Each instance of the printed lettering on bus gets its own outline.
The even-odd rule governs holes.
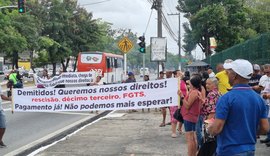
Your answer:
[[[98,75],[102,76],[102,77],[101,81],[105,83],[118,83],[123,81],[124,74],[123,65],[123,57],[124,56],[115,54],[103,52],[80,52],[78,56],[77,69],[78,72],[91,71],[96,71]]]

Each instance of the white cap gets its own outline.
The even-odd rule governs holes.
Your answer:
[[[253,67],[251,63],[249,61],[242,59],[238,59],[232,62],[227,64],[225,69],[231,69],[236,73],[242,77],[246,79],[250,79],[252,75],[253,71]]]
[[[258,64],[254,64],[253,67],[254,70],[260,70],[260,66]]]
[[[232,62],[234,61],[231,59],[227,59],[225,60],[223,65],[224,69],[229,69],[228,65]]]

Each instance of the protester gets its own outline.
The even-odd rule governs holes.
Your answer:
[[[131,83],[136,82],[135,76],[134,76],[133,72],[128,72],[127,76],[128,74],[128,77],[125,82],[126,83]]]
[[[176,77],[179,77],[180,79],[180,89],[183,94],[184,98],[188,93],[188,90],[186,82],[183,80],[183,76],[184,76],[181,72],[180,70],[176,70]],[[182,129],[183,121],[182,122],[178,122],[179,124],[178,123],[178,128],[179,134],[184,134]],[[181,102],[182,103],[181,101],[179,105],[178,104],[178,108],[182,109],[181,108],[182,106]]]
[[[267,113],[268,116],[270,105],[270,100],[269,98],[265,98],[268,96],[266,95],[270,93],[270,92],[268,88],[270,88],[270,64],[267,64],[263,66],[263,70],[265,74],[265,75],[262,76],[259,82],[259,89],[263,90],[262,91],[261,95],[265,100],[266,107]],[[267,134],[267,136],[264,140],[260,140],[261,143],[266,143],[266,144],[269,148],[270,144],[270,130]],[[270,124],[270,120],[268,117],[269,122]]]
[[[161,72],[160,70],[158,80],[163,79],[164,79],[165,74],[162,70]]]
[[[172,138],[176,138],[177,137],[176,133],[177,125],[178,121],[175,119],[173,115],[174,115],[175,111],[177,111],[178,107],[181,107],[177,105],[178,106],[171,106],[169,107],[170,113],[171,130],[172,132],[171,136]],[[181,91],[182,88],[183,94],[187,95],[186,94],[187,91],[185,83],[182,79],[181,81],[181,79],[183,76],[182,72],[179,70],[177,70],[173,72],[173,74],[175,78],[179,78],[180,82],[179,87]],[[182,133],[182,123],[180,123],[179,126],[178,130]]]
[[[248,84],[250,78],[253,72],[253,68],[251,63],[248,60],[238,59],[230,63],[226,67],[227,73],[228,71],[229,82],[233,87],[231,91],[220,97],[217,103],[216,108],[215,120],[208,128],[208,132],[213,136],[217,136],[217,156],[226,155],[230,156],[239,155],[254,155],[256,140],[256,134],[258,125],[261,133],[266,133],[269,129],[269,124],[267,120],[266,110],[264,102],[262,98],[256,93],[252,89]]]
[[[59,84],[54,87],[55,88],[65,88],[65,84]],[[64,72],[60,67],[59,71],[59,75],[60,75]]]
[[[2,105],[2,100],[6,100],[11,101],[11,97],[7,97],[2,93],[2,89],[0,84],[0,92],[1,96],[0,103],[0,148],[2,148],[6,147],[6,146],[3,141],[3,137],[6,129],[6,121],[4,111]]]
[[[136,80],[133,72],[128,72],[127,76],[128,74],[128,77],[125,81],[125,83],[131,83],[136,82]],[[133,109],[130,111],[128,112],[137,112],[137,110]]]
[[[13,83],[13,88],[23,88],[23,85],[21,75],[20,76],[19,71],[13,70],[9,75],[9,80],[12,85]]]
[[[163,79],[164,79],[165,74],[164,71],[160,71],[159,73],[159,77],[157,78],[158,80]],[[157,108],[155,108],[155,112],[157,112]],[[160,110],[161,112],[161,109]],[[162,127],[162,126],[161,125],[161,127]]]
[[[143,80],[145,81],[149,81],[150,79],[149,80],[149,75],[144,75]],[[150,112],[150,108],[148,108],[148,112]],[[144,109],[142,109],[142,112],[144,112]]]
[[[165,125],[166,118],[166,109],[170,107],[162,107],[161,109],[162,115],[162,119],[163,117],[162,122],[160,125],[160,127],[164,127],[166,125],[170,125],[172,123],[170,122],[166,124]],[[166,71],[166,78],[171,78],[173,73],[172,71]]]
[[[87,86],[93,86],[102,85],[101,78],[102,80],[102,76],[97,76],[95,82],[87,84]],[[93,111],[90,111],[90,113],[93,113]],[[97,113],[98,113],[97,109],[96,112]]]
[[[216,104],[218,100],[221,95],[218,90],[218,80],[214,77],[210,77],[212,78],[208,78],[206,82],[206,89],[208,92],[208,94],[206,98],[206,102],[203,105],[201,110],[205,120],[209,119],[214,118],[216,108]]]
[[[228,60],[225,60],[224,64],[218,64],[216,68],[216,69],[218,72],[216,75],[217,80],[218,78],[219,83],[218,87],[219,91],[222,95],[228,92],[228,90],[232,89],[231,88],[226,70],[224,69],[228,64],[229,63],[233,61],[230,59],[226,59]]]
[[[254,91],[256,91],[259,95],[261,90],[261,89],[259,85],[260,78],[263,76],[259,74],[260,72],[260,66],[258,64],[254,64],[253,67],[253,73],[251,79],[250,79],[248,84],[252,87]]]
[[[262,92],[261,90],[261,94],[263,98],[265,101],[266,106],[266,110],[268,118],[268,121],[270,125],[269,111],[270,95],[270,85],[268,84]],[[265,139],[264,140],[260,140],[261,143],[265,143],[267,147],[270,147],[270,130],[267,134]]]
[[[48,75],[48,70],[44,68],[42,72],[42,74],[41,78],[44,79],[49,80],[50,78],[49,73]],[[46,87],[42,84],[37,84],[37,88],[44,88]]]
[[[45,79],[50,79],[50,77],[48,73],[48,70],[44,68],[42,74],[42,78]]]
[[[202,128],[203,122],[204,117],[201,111],[200,110],[200,114],[198,120],[196,124],[196,133],[197,137],[198,149],[201,147],[203,140]],[[201,77],[201,92],[202,98],[203,102],[202,100],[202,106],[205,102],[205,99],[207,94],[206,87],[206,81],[209,77],[208,73],[207,72],[203,72],[202,75],[198,75],[200,74],[197,75]]]
[[[215,77],[215,73],[213,71],[212,67],[209,67],[207,71],[207,72],[210,78],[211,77]]]
[[[183,105],[181,111],[184,121],[185,133],[187,143],[188,151],[188,155],[191,156],[195,156],[197,152],[197,146],[196,131],[195,126],[196,128],[196,123],[198,120],[198,119],[200,112],[201,98],[202,100],[201,92],[200,92],[202,87],[201,86],[201,80],[200,76],[196,75],[195,75],[191,77],[190,82],[190,90],[187,96],[185,98],[181,90],[177,92],[183,101]]]
[[[218,81],[215,77],[211,77],[207,79],[206,84],[206,89],[208,92],[208,96],[207,94],[206,100],[201,109],[201,114],[202,114],[204,119],[203,120],[204,124],[203,128],[204,132],[204,138],[200,149],[197,156],[211,156],[215,153],[216,149],[216,139],[213,137],[209,136],[208,132],[207,134],[206,131],[206,127],[208,123],[209,125],[209,120],[212,121],[211,119],[213,119],[215,115],[216,108],[216,104],[218,100],[221,95],[218,91]]]
[[[185,71],[184,74],[183,80],[184,80],[187,85],[189,84],[186,82],[190,80],[190,72],[189,71]]]

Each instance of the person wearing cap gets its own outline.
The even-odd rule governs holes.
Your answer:
[[[263,100],[248,84],[250,78],[253,72],[253,68],[251,63],[248,60],[238,59],[228,64],[227,70],[229,79],[229,83],[234,87],[229,92],[224,95],[220,97],[217,103],[216,108],[215,121],[207,128],[207,132],[213,136],[217,136],[217,151],[216,149],[217,156],[232,156],[241,154],[242,155],[255,155],[256,134],[259,126],[259,133],[267,133],[269,130],[269,124],[267,119],[266,108]]]
[[[128,77],[125,82],[126,83],[131,83],[136,82],[135,76],[134,76],[133,72],[128,72],[127,76],[128,74]]]
[[[249,80],[249,84],[253,89],[253,90],[259,94],[260,94],[261,90],[261,87],[259,85],[260,78],[263,76],[259,74],[260,72],[260,66],[258,64],[254,64],[253,67],[253,73],[251,79]]]
[[[225,60],[224,64],[218,64],[216,68],[216,70],[219,72],[216,74],[216,78],[217,78],[219,82],[218,87],[219,91],[222,95],[228,92],[228,90],[232,89],[231,88],[231,85],[229,83],[228,75],[225,69],[227,68],[229,63],[233,61],[230,59],[226,59],[228,60]]]
[[[127,76],[128,74],[128,77],[125,82],[126,83],[131,83],[136,82],[135,76],[134,76],[133,72],[128,72]],[[131,112],[137,112],[137,110],[133,109],[132,108]]]
[[[261,94],[262,97],[264,98],[266,106],[268,117],[269,115],[270,99],[269,97],[268,99],[268,94],[270,94],[270,88],[269,90],[270,86],[270,64],[265,64],[263,67],[263,72],[266,74],[262,76],[259,82],[259,86],[262,91]],[[267,136],[264,140],[260,140],[261,143],[266,143],[266,144],[269,148],[270,144],[270,131],[269,133],[268,131]],[[268,118],[269,123],[270,123],[270,119]]]

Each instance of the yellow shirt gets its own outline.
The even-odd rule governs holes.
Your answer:
[[[222,71],[216,74],[216,78],[217,78],[219,82],[218,87],[219,92],[223,95],[228,92],[228,89],[231,89],[231,85],[229,83],[229,79],[227,74],[225,70]]]

